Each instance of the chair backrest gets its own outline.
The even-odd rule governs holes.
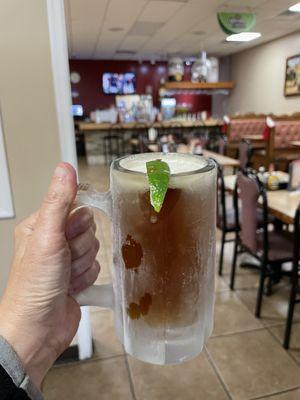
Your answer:
[[[250,141],[248,140],[242,139],[239,144],[238,150],[239,156],[240,167],[243,172],[245,170],[249,167],[250,163],[251,155],[252,151],[252,147]]]
[[[219,154],[226,155],[227,145],[227,139],[226,137],[222,135],[223,136],[219,137],[218,142],[218,150]]]
[[[300,204],[299,204],[295,214],[294,223],[294,236],[295,234],[294,241],[294,261],[298,264],[299,264],[300,248],[300,225],[299,227],[300,221]]]
[[[289,190],[294,190],[299,189],[300,185],[300,160],[293,160],[289,165]]]
[[[246,116],[235,118],[236,117],[231,117],[229,128],[228,136],[228,140],[236,142],[240,140],[244,137],[248,137],[252,135],[259,135],[263,132],[265,125],[265,116],[256,116],[251,118]]]
[[[255,254],[257,250],[257,238],[256,234],[257,230],[257,204],[259,196],[263,194],[263,212],[265,224],[263,229],[267,231],[267,206],[265,193],[262,193],[262,189],[256,176],[251,173],[239,172],[237,175],[235,194],[235,210],[237,218],[236,217],[237,222],[240,226],[240,237],[243,245],[250,251]],[[241,205],[240,216],[238,209],[238,192]],[[265,237],[265,238],[267,242],[267,237]]]
[[[145,135],[141,133],[140,133],[138,137],[139,143],[139,149],[140,153],[145,153],[149,152],[149,147],[148,149],[147,143],[148,141]]]
[[[276,124],[274,130],[274,148],[276,149],[287,148],[292,147],[290,142],[293,141],[299,141],[300,139],[300,121],[299,119],[297,120],[275,120]]]
[[[226,207],[226,198],[225,185],[223,171],[222,167],[218,164],[218,169],[217,190],[217,219],[224,230],[225,229],[227,228]]]

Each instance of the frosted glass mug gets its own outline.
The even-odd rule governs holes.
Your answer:
[[[92,286],[79,294],[76,298],[80,305],[92,305],[112,308],[114,311],[116,332],[127,353],[143,361],[162,365],[182,362],[196,356],[202,349],[213,328],[215,252],[216,184],[216,167],[214,161],[197,156],[175,153],[148,153],[128,156],[116,160],[111,164],[110,179],[110,190],[105,193],[99,193],[87,186],[82,186],[77,197],[78,203],[98,208],[103,211],[111,218],[113,229],[113,252],[112,285]],[[161,159],[169,164],[171,172],[169,187],[160,213],[156,213],[150,203],[149,185],[146,173],[146,161]]]

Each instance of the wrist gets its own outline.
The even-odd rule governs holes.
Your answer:
[[[26,375],[28,375],[33,384],[39,389],[43,379],[49,369],[53,364],[56,358],[56,354],[51,347],[51,346],[38,340],[33,333],[34,331],[34,326],[29,330],[27,326],[20,324],[16,320],[12,320],[4,313],[0,312],[1,317],[0,328],[0,334],[12,347],[18,356]]]

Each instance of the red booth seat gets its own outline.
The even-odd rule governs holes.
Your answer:
[[[230,123],[230,127],[228,140],[231,142],[239,142],[241,138],[248,137],[255,135],[262,135],[266,124],[265,118],[261,118],[257,119],[254,118],[250,119],[244,119],[231,119]]]
[[[300,141],[300,120],[295,120],[293,121],[276,121],[274,137],[274,149],[279,149],[292,147],[291,143],[289,142],[294,141]]]

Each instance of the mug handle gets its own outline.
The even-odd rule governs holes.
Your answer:
[[[83,206],[88,206],[100,209],[111,219],[112,215],[112,201],[111,192],[109,191],[101,193],[92,188],[92,186],[88,184],[79,184],[75,204],[73,210]],[[112,284],[104,284],[102,285],[93,285],[74,296],[75,299],[80,306],[96,306],[114,309],[114,297]]]

